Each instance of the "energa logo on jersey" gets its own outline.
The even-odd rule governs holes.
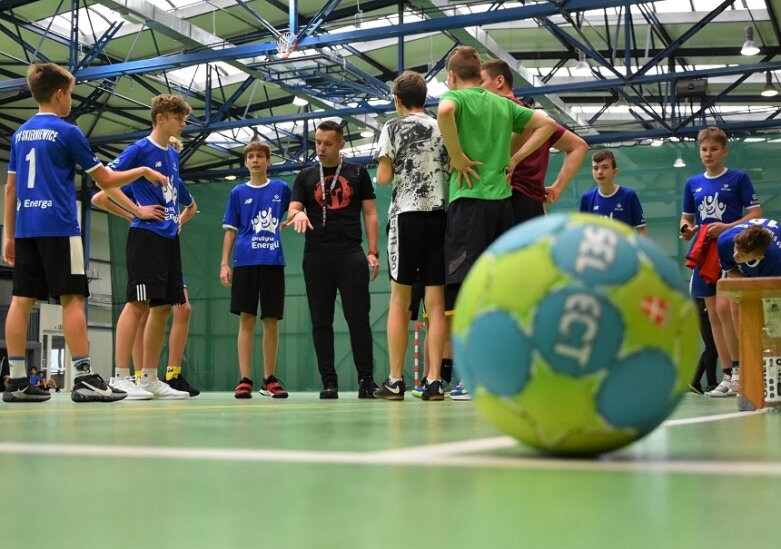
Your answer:
[[[698,211],[701,219],[715,219],[721,221],[726,210],[726,204],[718,200],[718,192],[711,196],[705,196],[698,207]]]
[[[275,234],[280,221],[273,216],[272,210],[269,206],[268,210],[259,211],[257,215],[252,220],[253,229],[256,234],[262,232],[267,232]]]

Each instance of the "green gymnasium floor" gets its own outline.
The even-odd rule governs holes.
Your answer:
[[[571,460],[540,457],[498,433],[479,416],[472,402],[358,401],[354,393],[342,392],[338,401],[319,402],[315,393],[293,393],[286,402],[257,397],[238,402],[228,393],[206,393],[188,402],[121,402],[113,404],[72,404],[67,394],[56,394],[50,402],[37,405],[0,405],[0,544],[2,548],[333,548],[699,548],[760,549],[781,547],[781,413],[735,413],[735,399],[718,400],[688,394],[672,418],[643,441],[601,460]]]

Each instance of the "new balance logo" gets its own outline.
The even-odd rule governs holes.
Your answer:
[[[158,168],[162,166],[162,162],[161,161],[157,161],[156,163],[155,161],[155,166],[153,167]]]
[[[247,198],[249,199],[246,199],[244,203],[245,205],[252,204],[253,200],[252,198]]]

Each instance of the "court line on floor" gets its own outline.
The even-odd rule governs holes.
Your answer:
[[[142,447],[19,443],[0,443],[0,454],[71,457],[134,458],[238,462],[294,463],[342,465],[489,468],[528,470],[588,471],[594,472],[673,473],[726,476],[764,476],[781,477],[781,464],[771,462],[675,461],[631,456],[588,460],[541,457],[449,455],[443,452],[397,453],[390,451],[368,452],[332,452],[277,450],[187,448]],[[451,444],[451,448],[471,443],[471,450],[518,446],[511,437],[495,437]]]
[[[569,470],[574,471],[656,473],[661,472],[706,475],[781,476],[781,464],[770,462],[738,462],[686,460],[674,461],[642,456],[620,456],[589,460],[526,456],[487,456],[467,454],[518,447],[518,442],[507,436],[501,436],[416,447],[368,452],[336,452],[258,449],[170,448],[158,447],[26,443],[0,442],[0,455],[49,455],[79,457],[150,458],[181,460],[272,462],[344,465],[435,466],[485,468],[504,468],[538,470]],[[666,421],[664,427],[672,427],[751,416],[762,412],[750,413],[743,412]]]

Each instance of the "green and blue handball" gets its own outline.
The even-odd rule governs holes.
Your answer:
[[[552,454],[588,456],[618,449],[648,434],[671,413],[688,387],[699,352],[695,309],[686,284],[675,264],[649,240],[619,222],[587,214],[554,214],[519,225],[493,243],[474,265],[460,291],[453,328],[454,359],[481,412],[501,430],[533,447]]]

